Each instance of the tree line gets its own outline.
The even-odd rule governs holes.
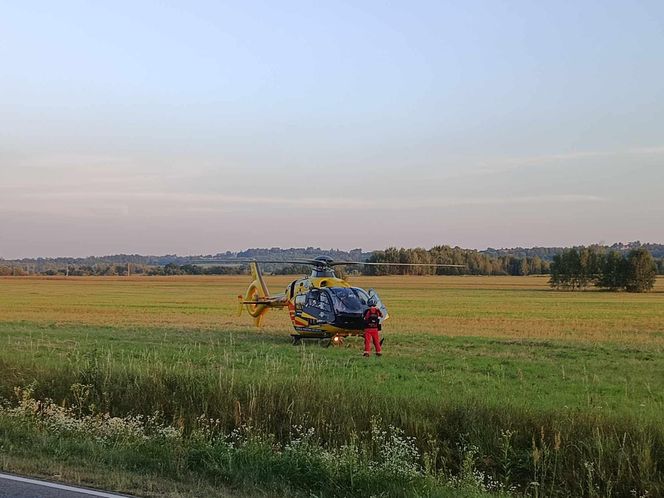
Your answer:
[[[566,250],[554,257],[550,267],[550,285],[555,288],[572,290],[584,289],[592,285],[599,288],[613,291],[624,290],[628,292],[646,292],[652,289],[655,283],[658,265],[648,250],[642,247],[630,251],[626,254],[613,250],[607,251],[598,246],[592,246],[579,249],[574,248]]]
[[[323,249],[319,247],[293,248],[278,248],[253,248],[238,252],[225,251],[214,254],[182,256],[171,254],[160,255],[118,254],[105,256],[36,258],[26,258],[7,260],[0,257],[0,276],[9,276],[42,275],[103,276],[114,275],[119,276],[143,274],[156,275],[191,274],[223,274],[243,272],[232,267],[206,266],[197,265],[195,262],[202,259],[259,259],[280,260],[309,259],[322,255],[329,256],[336,260],[355,261],[364,261],[372,254],[361,249],[346,251],[335,249]],[[283,272],[287,263],[282,264],[265,265],[264,270],[269,273]]]
[[[194,261],[209,257],[228,259],[260,259],[283,260],[307,258],[324,255],[340,260],[399,263],[430,263],[463,265],[463,268],[371,266],[345,267],[347,274],[360,273],[370,275],[429,275],[433,274],[452,275],[466,274],[477,275],[536,275],[552,273],[552,266],[556,260],[557,268],[563,268],[553,280],[555,287],[573,289],[596,285],[598,275],[624,275],[617,271],[600,271],[595,263],[591,272],[585,260],[608,257],[627,260],[630,253],[641,248],[654,256],[664,254],[664,246],[657,244],[642,244],[638,242],[608,246],[575,247],[570,249],[537,247],[533,248],[491,249],[481,251],[441,245],[429,249],[417,248],[390,248],[370,253],[357,249],[351,251],[323,250],[319,248],[255,249],[234,253],[219,253],[213,256],[186,256],[168,255],[160,256],[122,255],[82,258],[43,258],[12,260],[0,260],[0,276],[45,275],[95,276],[158,275],[218,275],[247,273],[247,265],[223,266],[198,265]],[[311,271],[307,266],[283,263],[261,265],[265,273],[280,274],[302,274]],[[664,274],[664,257],[654,258],[655,267],[658,274]],[[617,276],[611,285],[598,285],[603,288],[628,288]],[[567,260],[577,258],[583,261],[579,266],[582,270],[567,270],[575,266]]]
[[[184,275],[220,275],[243,274],[247,272],[246,267],[234,266],[201,266],[189,263],[180,265],[171,262],[164,265],[149,265],[128,263],[124,264],[103,264],[87,265],[67,264],[63,265],[49,264],[38,267],[31,265],[14,265],[8,266],[0,265],[0,276],[28,276],[32,275],[55,276],[129,276],[134,275],[161,276]]]
[[[489,248],[479,252],[494,257],[502,256],[531,257],[538,256],[548,261],[552,261],[554,256],[562,253],[571,248],[581,250],[586,246],[564,247],[540,247],[536,246],[529,248],[518,247],[512,248],[505,248],[501,249]],[[643,243],[639,240],[625,243],[619,242],[608,245],[593,245],[592,247],[602,248],[607,251],[615,251],[625,255],[634,249],[643,248],[649,251],[654,258],[659,259],[664,258],[664,244],[650,243]]]
[[[374,263],[442,264],[463,265],[463,268],[452,268],[420,266],[413,267],[403,266],[368,266],[363,269],[364,273],[370,275],[457,275],[461,274],[482,275],[515,275],[548,274],[550,263],[538,256],[530,257],[518,257],[510,255],[504,255],[493,257],[480,251],[442,245],[430,249],[416,248],[412,249],[392,247],[381,251],[375,251],[367,261]]]

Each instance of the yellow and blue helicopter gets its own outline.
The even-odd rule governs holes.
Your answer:
[[[329,340],[328,344],[341,345],[345,337],[362,335],[364,331],[364,314],[368,308],[370,299],[374,301],[382,313],[381,323],[389,317],[387,309],[373,289],[366,290],[352,286],[345,280],[336,276],[334,267],[349,265],[378,266],[412,266],[465,267],[463,265],[403,263],[380,263],[345,261],[336,261],[326,256],[320,256],[313,259],[276,260],[204,260],[205,263],[218,263],[229,264],[248,263],[253,279],[243,296],[238,294],[238,315],[245,309],[252,316],[257,327],[261,326],[269,309],[274,308],[288,308],[289,315],[296,333],[291,334],[295,345],[303,339],[319,339]],[[260,267],[260,263],[268,263],[310,265],[312,269],[311,275],[294,280],[288,285],[283,293],[273,295],[269,292]]]

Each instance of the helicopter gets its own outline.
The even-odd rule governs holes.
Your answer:
[[[252,281],[243,295],[238,295],[238,316],[246,309],[257,327],[261,326],[269,309],[288,308],[289,316],[295,331],[291,334],[294,344],[298,344],[304,339],[327,340],[326,345],[342,345],[345,337],[362,335],[364,331],[364,314],[369,307],[368,302],[372,299],[382,314],[380,323],[389,318],[389,313],[374,289],[365,290],[359,287],[355,287],[345,280],[336,276],[334,268],[343,265],[382,266],[410,266],[465,267],[465,265],[414,263],[381,263],[346,261],[335,261],[327,256],[319,256],[313,259],[275,260],[243,260],[223,261],[208,259],[199,262],[229,264],[248,263],[251,273]],[[312,266],[311,275],[296,279],[289,283],[282,294],[270,294],[259,263],[282,263]]]

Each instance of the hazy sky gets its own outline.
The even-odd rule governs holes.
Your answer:
[[[260,246],[316,246],[340,248],[457,244],[465,247],[555,245],[635,240],[664,242],[664,1],[502,1],[204,2],[98,2],[65,0],[57,2],[0,2],[0,257],[109,254],[118,252],[198,254]]]

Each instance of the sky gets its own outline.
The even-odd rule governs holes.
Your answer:
[[[392,246],[458,245],[469,248],[570,245],[637,240],[664,243],[664,1],[386,1],[320,2],[194,1],[36,2],[0,2],[0,258],[120,254],[209,254],[252,247],[313,247],[374,250]]]

